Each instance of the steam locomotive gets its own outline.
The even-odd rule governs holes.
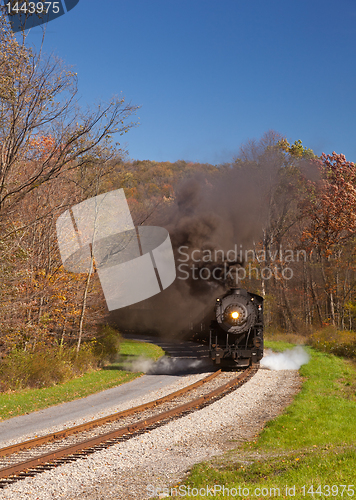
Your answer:
[[[209,354],[214,363],[220,367],[233,368],[245,367],[258,362],[263,356],[263,297],[240,288],[232,288],[223,295],[216,299],[214,308],[212,303],[207,304],[205,310],[199,312],[198,317],[194,316],[194,308],[180,321],[179,326],[183,329],[167,338],[167,332],[174,331],[175,322],[177,322],[177,314],[167,314],[161,303],[162,295],[170,292],[172,286],[163,292],[142,302],[111,313],[111,320],[123,333],[128,332],[142,333],[159,336],[164,332],[164,339],[175,338],[184,339],[209,345]],[[168,304],[177,304],[173,293],[164,303],[166,309]],[[170,312],[174,311],[171,306]]]
[[[226,294],[221,297],[216,299],[215,310],[215,317],[210,324],[209,349],[209,354],[215,364],[225,367],[245,367],[258,362],[263,356],[263,298],[260,296],[239,288],[231,288]]]

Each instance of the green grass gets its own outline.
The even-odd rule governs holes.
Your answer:
[[[145,356],[153,358],[156,360],[164,354],[164,351],[159,346],[152,344],[139,341],[131,340],[126,340],[121,344],[120,349],[120,356]]]
[[[142,375],[142,373],[130,373],[117,368],[117,364],[114,363],[101,370],[95,370],[61,384],[39,389],[28,389],[0,394],[0,419],[2,420],[16,416],[47,408],[53,405],[75,400],[119,385],[130,381]],[[164,351],[156,345],[143,343],[129,340],[125,340],[120,347],[120,352],[125,356],[138,357],[144,355],[156,360],[165,353]]]
[[[345,498],[356,497],[356,372],[355,365],[343,359],[307,348],[311,356],[310,362],[300,368],[300,373],[303,378],[302,390],[296,396],[292,404],[276,419],[267,423],[264,429],[255,441],[247,443],[221,457],[194,467],[187,481],[180,486],[188,492],[188,487],[197,489],[222,485],[229,489],[236,488],[236,498],[260,498],[273,497],[301,499]],[[282,350],[293,346],[287,343],[266,342],[267,347]],[[228,499],[227,491],[219,493],[217,488],[215,499]],[[295,495],[286,495],[286,485],[290,488],[295,486]],[[341,495],[343,489],[340,485],[354,485],[353,491],[345,489]],[[193,498],[202,499],[207,495],[195,494]],[[335,487],[329,492],[326,486]],[[311,487],[315,489],[311,495]]]
[[[119,365],[123,361],[131,360],[142,357],[147,357],[156,360],[164,354],[164,351],[160,347],[153,344],[141,342],[141,341],[130,340],[122,343],[120,347],[119,360],[114,364]]]
[[[274,351],[281,352],[287,349],[290,349],[294,347],[295,345],[291,343],[283,341],[277,341],[269,340],[264,342],[264,347],[267,348],[271,349]]]

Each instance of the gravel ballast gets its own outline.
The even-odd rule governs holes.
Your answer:
[[[0,423],[0,446],[1,448],[55,432],[103,417],[149,402],[183,388],[205,377],[209,373],[201,373],[199,374],[191,374],[184,376],[172,383],[154,391],[148,391],[142,396],[138,398],[133,398],[127,401],[114,404],[107,403],[106,408],[96,412],[91,408],[91,395],[81,400],[87,402],[86,415],[80,418],[62,420],[60,424],[43,427],[42,423],[39,419],[38,428],[34,431],[22,433],[17,437],[12,439],[7,439],[6,432],[2,428],[2,423]],[[22,418],[27,418],[25,417],[17,417],[4,421],[5,424],[13,426],[15,422]],[[64,403],[69,406],[76,403],[76,401]],[[143,379],[139,378],[133,381],[138,382]],[[54,410],[62,405],[52,407]],[[42,411],[37,411],[38,414],[45,413]],[[124,388],[121,384],[117,389]],[[128,387],[131,383],[123,384]],[[110,389],[104,392],[111,391]]]
[[[300,379],[297,371],[271,371],[261,368],[254,377],[236,391],[207,407],[194,413],[173,421],[150,432],[93,454],[84,459],[64,465],[31,478],[27,478],[0,491],[0,499],[31,500],[65,499],[70,500],[88,499],[142,500],[150,497],[152,491],[172,486],[184,478],[187,471],[195,464],[236,447],[236,443],[252,439],[263,427],[264,423],[279,414],[290,402],[300,386]]]

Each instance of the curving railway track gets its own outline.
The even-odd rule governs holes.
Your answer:
[[[237,388],[251,378],[258,369],[258,363],[239,373],[222,373],[220,370],[187,387],[151,402],[89,422],[57,432],[0,449],[0,488],[18,481],[26,477],[32,476],[66,463],[85,457],[94,452],[131,438],[163,425],[170,421],[202,408],[218,400]]]

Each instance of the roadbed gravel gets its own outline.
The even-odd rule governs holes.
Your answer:
[[[132,381],[87,397],[51,407],[46,409],[0,422],[0,448],[45,435],[88,422],[149,402],[192,384],[210,374],[209,373],[188,374],[182,377],[172,376],[161,376],[145,375]],[[101,397],[102,401],[96,411],[93,402]],[[131,392],[131,399],[120,400],[120,396],[129,396]],[[17,433],[17,437],[9,438],[10,433]],[[132,397],[136,392],[140,392],[141,397]],[[159,389],[153,390],[148,387],[157,387],[163,384]],[[54,420],[61,422],[54,425]],[[80,412],[76,409],[81,405]],[[166,381],[172,379],[171,384]],[[64,406],[66,410],[61,412]]]
[[[290,370],[272,371],[261,368],[254,377],[236,391],[208,406],[194,413],[173,421],[152,431],[93,454],[83,459],[64,465],[31,478],[27,478],[0,491],[0,499],[25,500],[108,500],[143,500],[152,497],[152,493],[174,485],[185,478],[188,471],[195,464],[221,454],[236,447],[239,442],[253,439],[261,430],[267,421],[276,417],[289,404],[300,387],[300,378],[298,372]],[[135,405],[144,402],[136,400]]]

